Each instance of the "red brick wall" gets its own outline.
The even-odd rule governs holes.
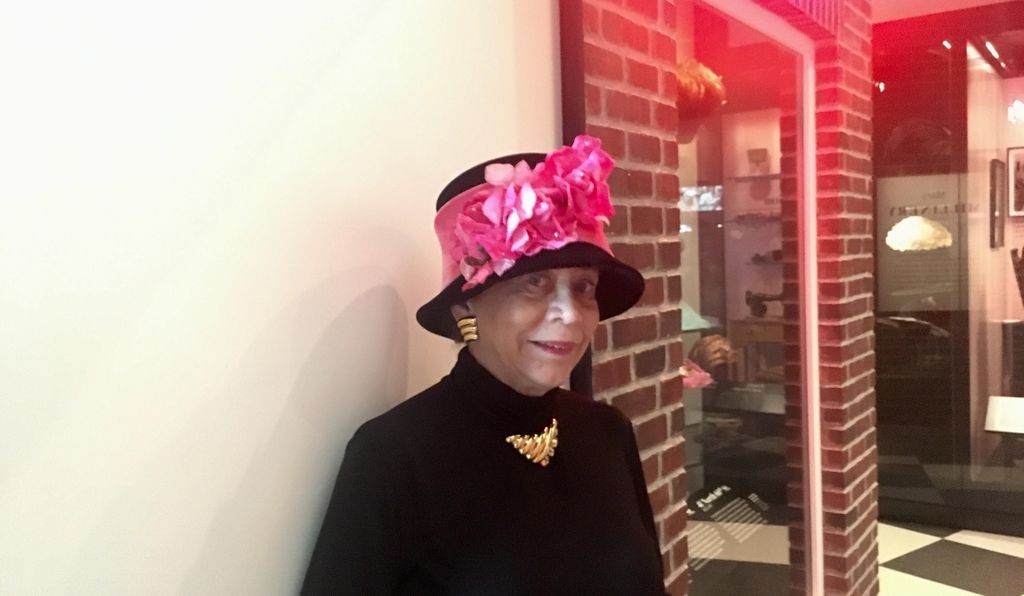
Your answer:
[[[877,594],[877,505],[878,495],[874,372],[873,265],[872,112],[871,37],[870,6],[865,0],[845,0],[841,9],[839,37],[818,44],[816,51],[818,79],[818,198],[821,362],[822,446],[827,594]]]
[[[673,594],[684,594],[688,581],[686,570],[687,549],[683,534],[686,522],[684,460],[680,423],[674,424],[676,412],[681,412],[682,384],[678,369],[682,362],[680,253],[679,230],[675,92],[675,8],[672,3],[655,0],[586,0],[582,3],[584,88],[587,133],[600,137],[618,166],[610,182],[617,214],[609,233],[614,253],[643,272],[648,287],[638,306],[623,316],[602,325],[594,345],[594,396],[618,407],[633,420],[661,540],[666,582]]]
[[[782,17],[814,38],[820,38],[835,37],[840,28],[840,18],[845,0],[754,0]]]

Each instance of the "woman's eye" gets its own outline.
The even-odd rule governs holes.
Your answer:
[[[546,278],[542,275],[531,275],[527,277],[527,282],[529,286],[539,288],[546,286]]]
[[[578,294],[588,297],[594,296],[596,289],[597,285],[595,281],[589,280],[582,280],[576,283],[576,290]]]

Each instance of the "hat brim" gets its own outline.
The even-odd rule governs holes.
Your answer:
[[[491,275],[485,282],[466,291],[461,290],[465,279],[460,275],[432,299],[417,310],[416,315],[417,322],[428,331],[457,341],[461,337],[449,308],[477,295],[496,283],[526,274],[543,270],[576,267],[593,267],[599,270],[599,280],[595,292],[601,320],[618,315],[635,305],[644,291],[645,283],[642,274],[634,268],[620,261],[598,246],[585,242],[575,242],[554,250],[545,250],[531,256],[521,258],[501,276]]]

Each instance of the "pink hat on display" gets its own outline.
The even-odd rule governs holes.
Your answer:
[[[478,294],[498,281],[541,270],[569,267],[596,267],[600,273],[596,294],[602,320],[621,313],[636,303],[644,289],[644,279],[638,271],[613,257],[603,229],[614,214],[607,182],[615,161],[601,149],[600,139],[580,134],[572,144],[548,154],[526,153],[502,156],[474,166],[453,179],[439,194],[434,227],[442,251],[442,284],[444,289],[416,312],[417,321],[429,331],[449,338],[460,338],[449,307]]]

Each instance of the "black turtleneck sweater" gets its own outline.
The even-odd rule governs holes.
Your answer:
[[[557,388],[540,397],[522,396],[490,375],[464,348],[450,374],[435,385],[360,427],[349,443],[305,579],[303,595],[337,594],[582,595],[642,596],[665,593],[657,535],[630,421],[614,408]],[[558,446],[547,468],[531,462],[504,441],[508,435],[538,433],[558,419]]]

